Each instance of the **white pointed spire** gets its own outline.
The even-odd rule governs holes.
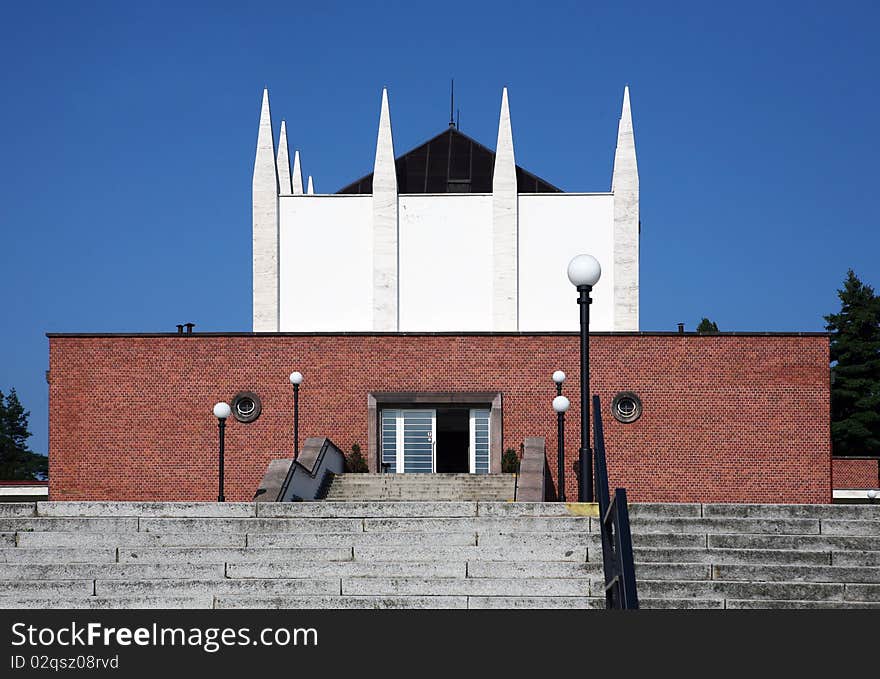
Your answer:
[[[291,181],[288,144],[286,126],[286,122],[282,119],[279,138],[279,146],[277,154],[277,169],[279,184],[280,195],[291,195]]]
[[[292,181],[292,189],[293,195],[303,195],[303,184],[299,150],[296,150],[294,157]]]
[[[619,122],[612,183],[612,191],[614,191],[617,181],[634,182],[638,188],[638,176],[629,88],[625,86],[621,113]]]
[[[253,331],[278,331],[279,317],[279,285],[278,255],[279,243],[278,214],[278,197],[279,189],[268,90],[264,90],[263,94],[253,178]]]
[[[637,331],[639,326],[639,183],[629,91],[628,86],[624,90],[623,101],[619,123],[612,178],[614,233],[614,312],[613,331]]]
[[[398,251],[398,191],[390,114],[387,89],[383,87],[372,184],[373,202],[373,330],[378,331],[395,331],[399,330]]]
[[[517,265],[518,221],[518,202],[515,158],[507,89],[503,87],[493,177],[493,258],[492,329],[498,331],[518,330],[518,269]]]
[[[313,179],[311,175],[308,176],[307,193],[308,195],[312,195],[314,194],[314,190]]]

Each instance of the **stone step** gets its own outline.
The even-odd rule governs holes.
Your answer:
[[[475,517],[478,513],[478,502],[435,502],[391,501],[381,503],[359,500],[357,501],[335,502],[262,503],[258,507],[258,517],[263,518],[375,518],[389,517],[396,518],[419,517]]]
[[[286,579],[282,578],[264,579],[228,579],[198,579],[176,580],[149,579],[116,580],[98,579],[94,582],[94,591],[97,596],[209,596],[240,595],[263,596],[328,595],[340,595],[340,580],[331,578],[311,579]],[[86,580],[91,588],[92,583]],[[438,577],[437,581],[445,580]],[[70,581],[75,583],[84,581]]]
[[[343,578],[341,583],[343,595],[395,596],[402,595],[439,595],[452,596],[473,595],[490,596],[494,595],[515,596],[590,596],[591,578],[445,578],[393,577],[391,578]]]
[[[480,480],[491,481],[512,480],[516,478],[516,473],[502,473],[482,474],[438,472],[434,473],[410,473],[389,473],[385,474],[367,473],[346,473],[334,475],[334,480],[343,479],[349,481],[379,481],[404,483],[425,480],[433,480],[439,482],[460,480],[467,481]]]
[[[439,546],[476,546],[476,532],[450,533],[402,532],[390,533],[350,533],[255,533],[247,534],[247,547],[252,548],[320,547],[400,546],[416,547]]]
[[[94,592],[94,580],[88,579],[51,580],[47,581],[42,579],[32,580],[14,579],[16,580],[0,580],[0,600],[4,597],[59,600],[69,600],[75,598],[92,596]]]
[[[157,533],[145,532],[123,533],[71,533],[47,531],[39,532],[22,532],[17,534],[18,547],[97,548],[138,547],[144,546],[167,547],[246,547],[246,533]]]
[[[708,536],[708,547],[713,548],[800,549],[812,551],[833,551],[837,552],[860,551],[880,551],[880,537],[845,536],[835,535],[767,535],[743,534],[714,534]]]
[[[582,533],[590,531],[590,517],[567,516],[554,518],[536,517],[514,517],[510,518],[490,517],[435,519],[431,518],[411,519],[364,519],[364,530],[368,532],[395,532],[399,531],[412,532],[416,531],[445,532],[528,532],[548,533],[577,531]]]
[[[726,609],[775,609],[792,610],[815,609],[840,609],[844,610],[875,609],[880,608],[880,602],[834,601],[783,600],[746,600],[728,599],[725,603]]]
[[[226,565],[226,577],[231,578],[260,578],[264,579],[283,578],[370,577],[378,578],[397,577],[439,577],[464,578],[467,574],[467,566],[466,562],[442,561],[427,562],[417,561],[396,561],[376,562],[354,561],[287,561],[283,562],[262,560],[258,562],[249,561],[239,563],[231,562]]]
[[[117,561],[117,550],[113,548],[81,548],[73,547],[69,548],[39,547],[34,548],[14,547],[0,549],[0,563],[14,564],[67,563],[111,563]]]
[[[489,500],[500,502],[512,502],[514,498],[513,492],[496,493],[481,490],[472,492],[463,491],[443,492],[403,492],[397,493],[384,491],[356,493],[342,493],[338,495],[329,496],[325,501],[334,502],[344,502],[367,501],[374,503],[392,502],[396,503],[405,501],[416,502],[447,502]]]
[[[754,504],[730,504],[714,503],[703,505],[703,516],[711,518],[719,518],[800,519],[853,520],[880,520],[880,505],[847,505],[843,504],[829,505],[806,504],[788,505]]]
[[[712,565],[712,577],[716,580],[761,581],[841,583],[880,583],[880,568],[874,567],[826,566],[781,566],[728,564],[730,565]]]
[[[0,595],[0,609],[90,609],[94,610],[135,609],[210,609],[214,607],[214,599],[211,595],[197,596],[89,596],[75,597],[71,596],[51,598],[30,597],[24,593],[20,595]]]
[[[795,550],[758,550],[736,549],[696,549],[684,548],[680,549],[650,548],[637,547],[633,550],[636,561],[645,562],[725,564],[751,564],[766,565],[777,564],[822,565],[827,566],[831,565],[831,555],[827,552],[811,552]]]
[[[855,536],[880,536],[880,520],[831,520],[821,519],[821,534],[826,535]]]
[[[312,548],[291,548],[271,549],[249,548],[142,548],[119,549],[118,556],[119,563],[221,563],[234,562],[238,563],[281,562],[294,563],[298,561],[350,561],[352,557],[352,549],[348,547],[316,547]]]
[[[844,585],[840,583],[770,582],[762,581],[752,582],[722,581],[638,580],[638,597],[679,599],[694,598],[712,599],[789,600],[844,601]],[[861,596],[853,600],[870,600],[863,592]],[[872,585],[851,585],[855,587],[869,587]],[[880,586],[878,586],[878,596],[880,596]]]
[[[735,518],[640,518],[632,518],[631,527],[633,534],[650,533],[673,533],[678,532],[689,533],[724,534],[782,534],[807,535],[820,533],[820,521],[816,519],[782,519],[770,521],[759,519]],[[597,519],[595,529],[599,529]]]
[[[293,596],[258,597],[248,596],[232,596],[222,595],[215,598],[215,607],[219,609],[464,609],[468,607],[468,597],[463,596]]]
[[[27,517],[36,516],[36,503],[21,503],[9,502],[7,503],[0,503],[0,518]]]
[[[467,608],[473,609],[605,609],[605,598],[581,596],[561,596],[557,597],[551,596],[540,597],[518,596],[468,596],[467,601]]]
[[[472,578],[589,578],[596,582],[604,578],[602,563],[596,561],[584,563],[557,561],[519,561],[504,559],[505,560],[482,561],[476,560],[467,562],[467,577]],[[680,564],[645,563],[636,565],[637,578],[656,580],[711,580],[711,567],[706,564]]]
[[[343,474],[334,477],[327,492],[325,500],[331,502],[366,500],[373,502],[428,501],[485,500],[496,501],[514,500],[516,485],[516,474],[481,475],[461,474]]]
[[[257,503],[215,502],[105,502],[83,501],[36,502],[37,514],[44,517],[189,517],[245,518],[256,516]]]
[[[483,530],[478,533],[478,544],[482,546],[498,545],[543,546],[557,546],[561,547],[584,546],[591,548],[601,548],[601,534],[573,531],[548,533],[534,532],[494,532],[490,530]],[[667,534],[658,533],[640,535],[637,543],[639,547],[650,548],[706,548],[707,538],[705,534]]]
[[[0,518],[0,532],[46,531],[65,532],[114,533],[137,531],[139,519],[135,517],[122,517],[118,518],[104,517],[92,517],[88,518],[78,517],[38,517],[34,518],[20,517]]]
[[[320,533],[361,532],[363,528],[363,520],[359,518],[152,518],[143,518],[139,520],[140,531],[167,533],[195,532],[216,533],[260,533],[283,532]]]
[[[139,563],[135,564],[119,563],[64,563],[48,564],[38,563],[16,564],[0,564],[0,580],[11,580],[16,579],[33,580],[116,579],[212,579],[225,577],[225,567],[223,562],[217,563],[157,563],[149,564]]]
[[[854,550],[850,551],[831,551],[831,564],[835,566],[876,567],[880,565],[880,551],[863,551]]]
[[[564,561],[585,563],[587,559],[587,547],[525,547],[501,545],[497,546],[354,546],[354,560],[367,562],[424,561],[468,562],[474,560],[497,561],[511,560],[522,561]]]

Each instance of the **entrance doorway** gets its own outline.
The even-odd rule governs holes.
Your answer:
[[[470,409],[459,409],[448,408],[436,410],[437,416],[437,431],[435,471],[439,473],[470,473],[470,457],[469,453],[470,439]]]
[[[443,407],[439,408],[383,408],[380,412],[380,439],[381,461],[385,470],[391,473],[465,473],[488,474],[490,466],[489,425],[490,408]]]

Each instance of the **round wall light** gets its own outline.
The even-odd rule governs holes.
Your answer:
[[[638,395],[630,391],[617,393],[612,402],[612,413],[615,419],[620,422],[626,424],[634,422],[641,416],[643,408],[642,403]]]
[[[249,423],[255,421],[260,415],[262,406],[259,398],[254,392],[244,391],[239,393],[233,398],[231,408],[233,414],[237,421],[244,423]]]

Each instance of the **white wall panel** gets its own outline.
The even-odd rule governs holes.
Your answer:
[[[280,331],[372,331],[372,196],[300,195],[280,198]]]
[[[567,278],[567,266],[573,256],[583,253],[591,254],[598,259],[602,268],[602,277],[593,291],[591,310],[591,330],[613,331],[613,196],[609,194],[520,194],[519,200],[519,314],[521,331],[546,331],[577,330],[580,325],[576,291]]]
[[[492,196],[480,194],[439,195],[404,195],[399,198],[400,250],[400,331],[459,331],[490,330],[492,319]]]

